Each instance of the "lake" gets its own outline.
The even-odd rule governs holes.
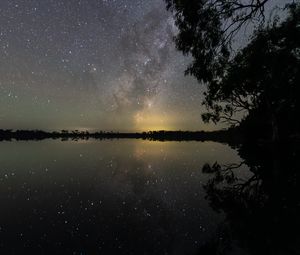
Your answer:
[[[27,250],[34,254],[197,254],[199,247],[212,239],[225,217],[223,212],[215,210],[210,206],[204,186],[212,176],[202,172],[203,165],[217,162],[222,165],[241,162],[238,152],[227,145],[214,142],[164,142],[129,139],[122,140],[98,140],[61,141],[57,140],[0,142],[0,246],[1,254],[24,254]],[[253,176],[246,166],[241,166],[236,172],[239,177],[246,179]]]

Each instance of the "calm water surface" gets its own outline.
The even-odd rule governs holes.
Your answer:
[[[216,213],[208,204],[203,186],[210,177],[202,173],[202,166],[206,163],[212,164],[216,161],[221,164],[239,163],[241,160],[236,151],[223,144],[211,142],[161,142],[137,140],[73,141],[58,141],[47,140],[36,142],[0,142],[0,246],[1,254],[25,254],[27,250],[34,254],[194,254],[201,245],[209,240],[224,217],[223,213]],[[241,177],[251,175],[244,167],[238,170]]]

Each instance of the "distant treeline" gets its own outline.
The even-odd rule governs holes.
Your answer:
[[[241,138],[237,131],[234,129],[207,132],[203,131],[163,131],[165,130],[157,131],[153,131],[137,133],[108,132],[101,131],[90,133],[87,131],[81,131],[75,130],[73,131],[63,130],[59,132],[48,132],[40,130],[0,130],[0,141],[23,140],[39,140],[50,139],[73,140],[86,139],[84,140],[93,139],[125,139],[123,138],[142,139],[164,141],[209,141],[207,140],[215,141],[226,142],[234,140],[239,140]]]

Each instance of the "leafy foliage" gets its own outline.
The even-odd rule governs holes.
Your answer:
[[[234,59],[230,61],[224,70],[224,74],[222,78],[211,82],[206,95],[204,104],[210,111],[202,116],[206,122],[210,120],[216,122],[222,119],[234,123],[233,115],[239,112],[244,112],[258,115],[258,111],[265,113],[265,121],[279,125],[285,122],[290,125],[299,113],[299,100],[300,92],[298,84],[300,83],[300,8],[295,6],[290,9],[290,14],[286,21],[280,24],[274,24],[270,27],[256,31],[250,44],[238,53]]]
[[[297,114],[299,115],[299,89],[300,47],[300,8],[298,4],[288,4],[289,14],[285,21],[280,23],[276,20],[266,26],[262,26],[264,19],[264,6],[267,1],[252,1],[194,0],[190,1],[178,0],[166,0],[168,8],[173,11],[179,32],[175,39],[177,48],[185,54],[191,54],[194,60],[185,73],[193,75],[201,82],[207,83],[207,90],[203,103],[209,111],[201,115],[204,122],[212,121],[216,123],[222,121],[234,126],[252,122],[263,122],[262,127],[267,128],[274,138],[278,137],[279,129],[284,129],[292,124],[295,130],[299,130],[299,126],[295,121]],[[254,33],[249,44],[232,57],[231,53],[231,45],[232,39],[239,29],[248,23],[257,19],[261,26]]]
[[[189,54],[193,57],[193,61],[186,71],[186,74],[194,75],[200,82],[209,82],[223,74],[223,70],[229,59],[232,39],[241,28],[251,22],[256,22],[261,23],[264,19],[264,6],[270,0],[234,0],[230,1],[224,0],[165,0],[167,4],[167,8],[173,12],[179,32],[175,39],[177,48],[185,54]]]

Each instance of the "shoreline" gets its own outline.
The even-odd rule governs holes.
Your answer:
[[[227,130],[209,131],[167,131],[163,130],[159,131],[139,132],[132,133],[128,132],[104,132],[102,131],[90,133],[86,131],[78,132],[80,131],[70,131],[52,132],[48,132],[40,130],[18,130],[14,131],[10,130],[0,130],[0,141],[10,141],[14,140],[19,141],[52,139],[71,140],[106,139],[139,139],[161,141],[207,141],[232,142],[233,140],[237,140],[241,141],[242,137],[236,130],[232,129]]]

